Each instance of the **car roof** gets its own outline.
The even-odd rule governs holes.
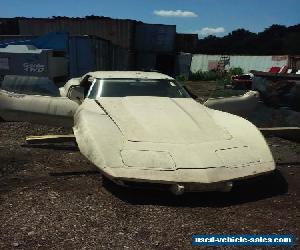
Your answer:
[[[128,79],[132,78],[141,79],[163,79],[174,80],[173,78],[167,75],[161,73],[155,72],[134,71],[133,71],[98,71],[94,72],[90,72],[85,75],[88,75],[95,78],[120,79]]]

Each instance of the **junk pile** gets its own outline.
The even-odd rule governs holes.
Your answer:
[[[290,109],[286,107],[282,107],[276,108],[271,106],[267,106],[264,102],[260,97],[260,93],[256,91],[250,91],[241,96],[237,96],[220,98],[209,99],[203,104],[210,108],[226,112],[240,116],[248,120],[260,128],[261,132],[266,136],[276,136],[295,141],[300,141],[300,112],[295,111]]]
[[[254,76],[252,85],[252,89],[260,92],[261,98],[266,105],[277,108],[287,108],[296,111],[300,112],[300,74],[280,74],[265,72],[253,71]]]
[[[270,72],[252,71],[253,77],[251,91],[249,91],[242,96],[237,96],[226,98],[217,98],[208,100],[203,104],[211,108],[227,112],[240,116],[250,121],[258,127],[260,128],[263,133],[268,135],[273,134],[281,134],[291,139],[295,139],[299,138],[300,129],[300,74],[296,73],[299,71],[282,73],[283,72],[272,72],[276,69],[271,69]],[[287,134],[291,137],[285,135]]]

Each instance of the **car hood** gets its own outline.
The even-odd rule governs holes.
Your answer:
[[[228,140],[232,138],[229,132],[216,124],[214,120],[210,115],[207,108],[190,98],[146,97],[108,97],[98,98],[96,101],[105,112],[113,121],[128,141],[139,142],[167,143],[184,144],[200,143],[219,140]]]

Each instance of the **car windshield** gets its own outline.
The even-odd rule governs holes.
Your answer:
[[[94,99],[100,97],[115,97],[138,96],[155,96],[159,97],[182,98],[188,98],[189,94],[185,90],[185,89],[176,82],[172,80],[166,80],[130,79],[95,79],[87,95],[88,98]]]

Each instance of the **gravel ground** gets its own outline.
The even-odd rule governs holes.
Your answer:
[[[273,176],[237,183],[232,193],[194,193],[177,197],[166,193],[150,191],[126,190],[106,182],[102,183],[102,178],[93,165],[88,162],[77,150],[75,146],[71,145],[37,148],[25,146],[25,136],[34,135],[68,133],[69,131],[24,123],[0,123],[0,249],[154,249],[191,249],[191,235],[197,233],[205,234],[222,233],[227,234],[292,233],[298,240],[300,235],[299,227],[300,223],[299,199],[300,187],[300,144],[274,138],[267,139],[278,165],[278,172]]]

